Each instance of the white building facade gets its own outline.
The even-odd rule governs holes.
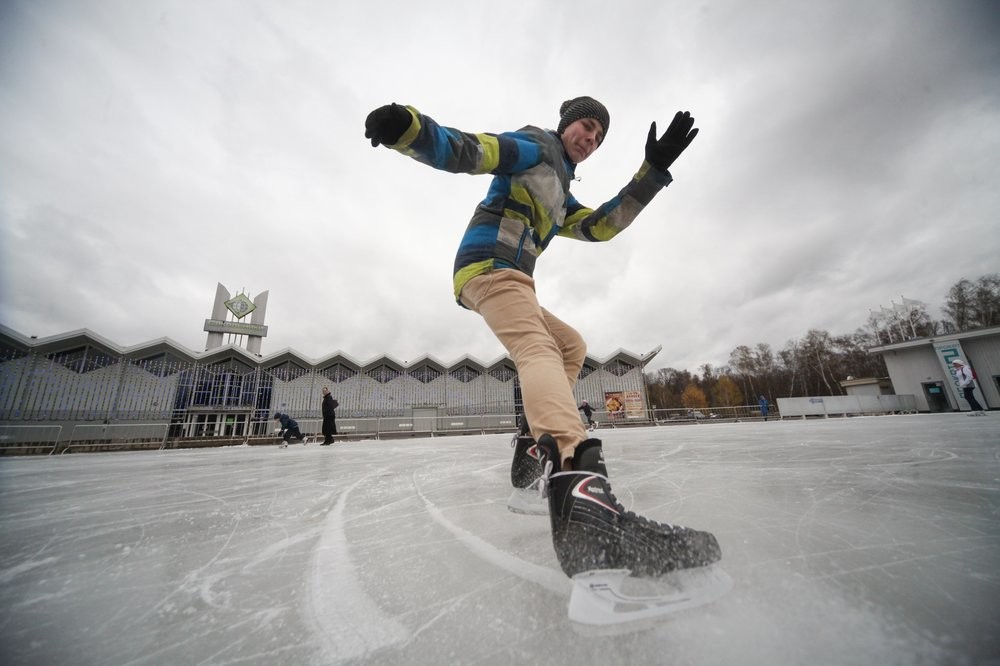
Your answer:
[[[975,397],[987,409],[1000,409],[1000,326],[973,331],[913,340],[871,348],[869,352],[881,354],[885,362],[895,393],[915,395],[918,410],[931,412],[966,411],[970,409],[955,378],[952,362],[957,357],[974,370],[977,375]]]
[[[289,348],[263,357],[233,343],[196,353],[167,338],[125,348],[86,329],[40,339],[29,338],[0,324],[0,424],[52,424],[64,427],[82,423],[132,423],[169,424],[170,437],[244,437],[271,431],[274,411],[286,412],[298,420],[320,418],[321,389],[327,385],[338,402],[338,426],[353,419],[394,418],[403,423],[431,424],[422,430],[437,430],[439,423],[461,424],[470,415],[490,415],[495,429],[513,429],[511,417],[521,411],[519,386],[513,361],[505,355],[487,364],[467,356],[447,365],[429,356],[405,364],[385,355],[362,363],[339,351],[313,360]],[[659,352],[658,348],[643,356],[620,350],[603,359],[587,356],[575,390],[576,399],[601,406],[608,395],[631,395],[629,418],[648,419],[644,367]]]

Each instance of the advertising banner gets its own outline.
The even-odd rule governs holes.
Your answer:
[[[605,393],[605,408],[611,421],[623,420],[627,418],[640,419],[645,418],[645,410],[640,391],[609,391]]]

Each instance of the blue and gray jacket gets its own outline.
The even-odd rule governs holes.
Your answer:
[[[616,196],[593,210],[579,203],[568,190],[576,167],[566,156],[561,139],[554,131],[527,126],[515,132],[471,134],[443,126],[409,106],[413,119],[410,127],[391,148],[437,169],[454,173],[490,174],[494,177],[485,199],[479,203],[462,239],[454,264],[454,295],[458,300],[465,284],[472,278],[495,269],[513,268],[532,276],[537,258],[556,235],[590,242],[607,241],[625,229],[660,190],[673,180],[669,172],[659,171],[645,161],[632,179]]]

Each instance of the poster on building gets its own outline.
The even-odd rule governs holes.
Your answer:
[[[605,408],[608,413],[609,419],[613,422],[624,420],[628,418],[635,419],[640,419],[644,418],[644,406],[642,400],[641,392],[637,391],[610,391],[605,393]]]
[[[949,341],[947,342],[935,342],[934,347],[939,359],[943,364],[948,381],[946,382],[954,399],[960,410],[970,410],[970,406],[964,397],[964,393],[959,383],[953,361],[958,360],[967,366],[971,367],[965,355],[961,345],[958,341]],[[974,390],[981,391],[977,380],[973,380]]]

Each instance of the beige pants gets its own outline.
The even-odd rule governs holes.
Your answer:
[[[586,356],[586,344],[578,332],[540,306],[536,297],[533,279],[518,270],[501,269],[473,278],[462,288],[461,301],[466,307],[480,314],[514,361],[520,381],[525,413],[535,439],[548,432],[556,439],[562,460],[572,457],[575,447],[586,439],[586,432],[576,406],[573,389]]]

